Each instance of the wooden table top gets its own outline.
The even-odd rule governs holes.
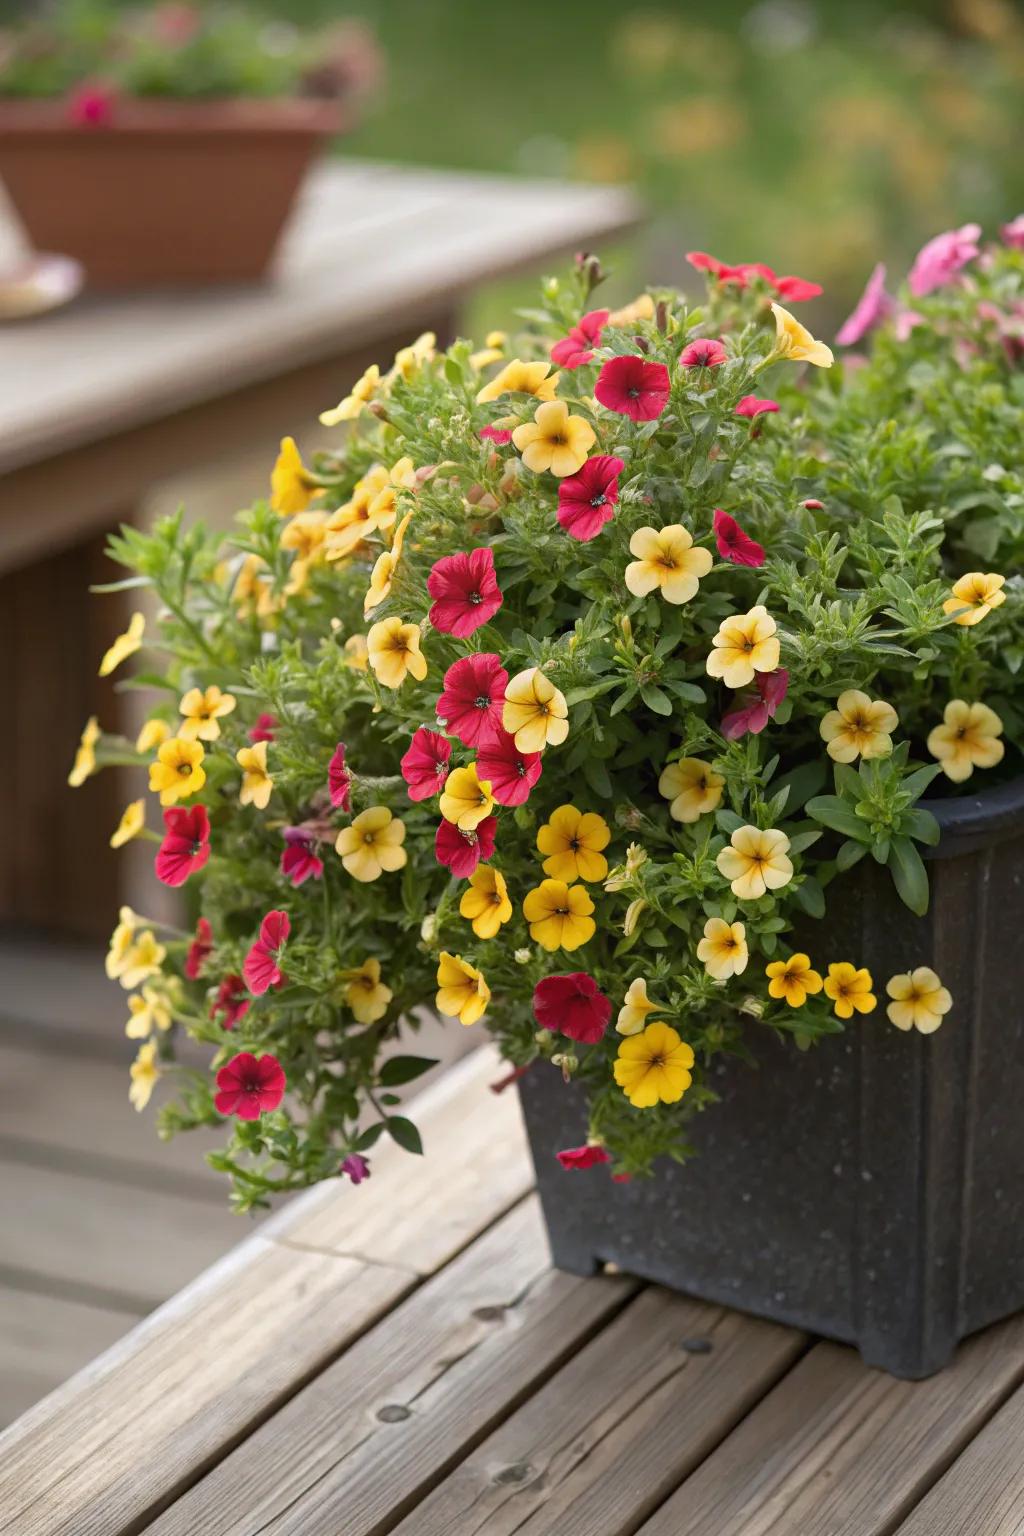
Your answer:
[[[448,306],[481,282],[617,235],[637,222],[639,208],[633,196],[622,189],[409,169],[342,160],[312,174],[285,238],[276,281],[240,288],[84,297],[52,316],[0,328],[0,474],[41,461],[327,357],[353,352],[384,335],[393,336],[427,305]]]
[[[947,1372],[921,1383],[900,1382],[863,1366],[852,1350],[615,1275],[581,1279],[551,1270],[516,1098],[487,1091],[502,1069],[489,1047],[466,1058],[420,1098],[417,1114],[427,1151],[423,1159],[382,1148],[366,1185],[321,1187],[300,1199],[0,1437],[0,1523],[6,1536],[560,1536],[1018,1536],[1024,1526],[1024,1316],[968,1340]]]

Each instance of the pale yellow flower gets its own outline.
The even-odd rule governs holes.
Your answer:
[[[156,1083],[161,1075],[160,1070],[156,1063],[157,1045],[156,1040],[150,1040],[140,1048],[135,1060],[130,1067],[130,1077],[129,1100],[136,1111],[140,1112],[147,1106]]]
[[[427,674],[427,662],[420,649],[420,627],[413,623],[405,623],[398,617],[391,617],[374,624],[366,636],[369,665],[380,683],[389,688],[398,689],[408,675],[421,682]]]
[[[171,737],[173,731],[168,723],[157,716],[146,721],[142,727],[136,740],[135,749],[140,754],[147,754],[161,745]]]
[[[432,360],[436,351],[436,337],[435,332],[429,331],[421,334],[410,344],[402,348],[396,353],[393,365],[389,375],[389,380],[399,377],[408,382],[419,372],[425,362]]]
[[[302,564],[308,567],[322,555],[326,534],[327,512],[323,510],[301,512],[295,515],[283,526],[279,541],[280,548],[296,552],[296,564]]]
[[[697,946],[697,958],[703,962],[708,975],[719,982],[741,974],[747,967],[749,956],[748,948],[745,938],[745,925],[741,922],[728,923],[722,918],[709,918],[704,927],[704,936]]]
[[[954,699],[945,706],[942,724],[933,728],[927,739],[927,747],[932,756],[939,760],[943,771],[950,780],[959,783],[971,777],[975,767],[992,768],[1003,759],[1005,748],[1000,738],[1003,728],[1002,720],[991,708],[979,702],[969,703],[961,699]]]
[[[145,629],[145,616],[140,612],[135,612],[131,618],[127,630],[117,637],[102,657],[98,675],[104,677],[113,672],[122,662],[141,648]]]
[[[793,866],[787,855],[790,845],[788,837],[778,829],[761,829],[747,824],[733,832],[729,845],[722,849],[717,856],[717,866],[721,874],[731,882],[731,890],[738,900],[749,901],[761,898],[769,891],[783,888],[793,877]]]
[[[669,809],[671,817],[683,823],[693,823],[703,815],[715,810],[721,802],[725,782],[724,777],[710,769],[705,763],[693,758],[683,758],[665,766],[659,778],[658,789],[660,794],[671,802]]]
[[[995,573],[970,572],[961,577],[953,584],[951,597],[943,603],[943,610],[948,614],[955,615],[954,622],[962,626],[974,626],[1005,601],[1006,595],[1002,589],[1005,584],[1005,576]]]
[[[374,881],[384,872],[393,872],[404,867],[407,861],[407,852],[403,846],[406,830],[404,823],[392,815],[386,807],[377,806],[368,808],[355,817],[350,825],[340,831],[335,845],[346,871],[356,880],[365,883]]]
[[[773,301],[771,308],[776,324],[775,356],[794,361],[805,361],[817,367],[831,367],[834,360],[832,351],[826,344],[818,340],[787,310]]]
[[[554,401],[561,374],[551,372],[551,363],[542,361],[527,363],[516,359],[510,361],[496,376],[480,389],[476,397],[477,403],[493,402],[508,393],[524,393],[543,401]]]
[[[373,1024],[383,1017],[393,997],[393,991],[381,982],[381,964],[377,958],[370,957],[360,967],[346,974],[345,1000],[357,1021],[363,1024]]]
[[[369,653],[366,635],[356,634],[346,639],[344,647],[346,664],[357,671],[367,671],[369,667]]]
[[[512,440],[526,467],[537,474],[547,471],[560,478],[575,474],[583,465],[596,440],[594,430],[582,417],[571,415],[564,401],[552,400],[543,403],[536,408],[533,422],[523,423],[513,431]]]
[[[73,765],[68,775],[67,782],[70,787],[80,787],[97,769],[95,746],[101,735],[99,724],[96,716],[91,716],[84,727],[76,753]]]
[[[402,553],[405,534],[413,516],[411,512],[406,514],[396,529],[391,547],[380,554],[373,568],[369,587],[364,598],[364,617],[381,604],[390,594],[395,571]]]
[[[107,973],[110,978],[118,980],[126,990],[134,990],[150,977],[159,974],[166,952],[165,947],[158,943],[152,930],[145,929],[126,944],[119,937],[124,926],[120,923],[115,932],[107,958]]]
[[[625,1036],[636,1034],[644,1030],[650,1014],[662,1011],[661,1006],[648,997],[646,979],[641,977],[636,979],[630,984],[617,1017],[616,1028],[617,1032]]]
[[[252,805],[261,810],[266,809],[273,791],[274,781],[268,770],[267,759],[268,741],[261,740],[236,752],[236,761],[243,771],[239,802],[243,806]]]
[[[887,1007],[887,1014],[891,1022],[905,1032],[915,1028],[922,1034],[929,1034],[938,1029],[953,1004],[952,997],[932,968],[921,966],[911,972],[892,976],[886,984],[886,991],[892,1000]]]
[[[111,836],[109,842],[111,848],[119,848],[138,836],[145,826],[145,800],[141,798],[132,802],[126,807],[114,832]]]
[[[820,722],[819,734],[827,744],[828,755],[835,761],[850,764],[859,756],[866,760],[888,756],[893,750],[891,734],[898,724],[898,715],[891,705],[879,700],[872,701],[865,692],[849,688],[838,697],[835,709],[827,713]]]
[[[381,495],[390,485],[389,475],[384,465],[373,465],[354,487],[350,500],[331,513],[325,524],[325,557],[329,562],[350,557],[369,534],[389,529],[396,520],[396,503],[393,495],[380,500]]]
[[[714,649],[707,658],[706,669],[710,676],[721,679],[728,688],[738,689],[752,682],[756,673],[768,673],[777,669],[781,657],[776,623],[763,605],[757,605],[745,614],[733,616],[723,621],[713,640]]]
[[[682,525],[669,525],[659,530],[647,526],[637,529],[630,538],[629,550],[637,559],[625,567],[625,585],[634,596],[642,597],[658,590],[667,602],[676,605],[689,601],[698,591],[699,579],[708,574],[713,564],[713,556],[707,548],[693,545],[692,535]]]
[[[506,688],[503,712],[503,728],[514,736],[517,748],[522,752],[542,752],[547,745],[560,745],[568,735],[568,710],[565,697],[539,668],[533,667],[519,673],[511,679]]]
[[[632,325],[640,321],[653,319],[655,314],[655,306],[653,298],[650,294],[644,293],[623,307],[610,313],[607,323],[610,327],[624,327]]]
[[[128,998],[129,1018],[125,1028],[125,1033],[129,1038],[146,1039],[156,1030],[164,1032],[170,1029],[172,1022],[172,1015],[165,996],[157,992],[152,988],[143,986],[141,994],[134,994]]]
[[[320,414],[319,421],[326,426],[333,426],[357,418],[376,393],[381,383],[380,368],[375,364],[370,366],[352,388],[350,394],[343,398],[337,406]]]

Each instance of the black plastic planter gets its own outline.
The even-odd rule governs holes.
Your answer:
[[[857,1345],[866,1363],[907,1378],[927,1377],[946,1364],[960,1338],[1024,1306],[1024,778],[973,797],[931,804],[944,832],[930,862],[931,907],[925,919],[914,918],[896,897],[887,872],[866,860],[832,889],[829,915],[806,936],[816,963],[848,958],[871,969],[880,998],[878,1010],[804,1053],[750,1026],[759,1071],[739,1062],[723,1065],[714,1081],[722,1099],[694,1122],[697,1157],[685,1166],[662,1164],[654,1178],[616,1186],[602,1171],[564,1172],[553,1154],[584,1139],[586,1126],[581,1097],[550,1067],[538,1065],[525,1075],[520,1087],[555,1264],[585,1274],[604,1262],[685,1292]],[[884,1011],[884,980],[923,963],[934,967],[954,996],[954,1009],[936,1035],[903,1034],[890,1026]]]

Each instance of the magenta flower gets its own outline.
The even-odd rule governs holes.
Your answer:
[[[223,1026],[226,1030],[232,1030],[235,1026],[247,1013],[251,1006],[251,1001],[245,994],[245,983],[242,976],[235,974],[229,974],[220,982],[215,999],[209,1011],[209,1017],[215,1021],[219,1013],[224,1013]]]
[[[272,909],[262,920],[259,937],[250,948],[243,965],[243,975],[251,993],[256,996],[264,995],[271,987],[279,987],[284,983],[285,977],[278,964],[279,955],[290,933],[290,921],[286,912]]]
[[[66,114],[69,121],[76,126],[93,128],[109,126],[114,117],[117,97],[113,87],[101,81],[82,82],[70,92],[66,99]]]
[[[435,839],[435,854],[439,863],[448,868],[456,879],[466,879],[472,874],[481,861],[485,862],[493,855],[497,828],[497,817],[491,816],[486,818],[473,832],[464,832],[446,820],[442,820],[438,827]]]
[[[254,743],[262,741],[272,742],[275,738],[275,733],[280,723],[273,714],[264,712],[259,715],[255,723],[248,733],[249,740]]]
[[[920,250],[912,266],[908,280],[910,291],[915,298],[924,297],[945,284],[979,254],[980,225],[971,222],[957,230],[945,232],[935,237]]]
[[[767,413],[776,413],[780,410],[777,403],[766,398],[760,398],[754,395],[745,395],[740,400],[735,409],[735,414],[743,417],[752,419]]]
[[[512,429],[500,428],[491,424],[479,429],[478,435],[483,439],[492,441],[496,444],[503,446],[509,444],[512,439]]]
[[[774,717],[779,706],[785,698],[788,687],[788,670],[780,668],[770,674],[758,674],[756,678],[757,695],[743,694],[739,708],[726,714],[721,722],[721,733],[729,740],[737,740],[746,733],[759,734]]]
[[[241,1052],[218,1071],[216,1079],[218,1090],[214,1101],[218,1114],[235,1115],[240,1119],[251,1121],[278,1108],[282,1100],[286,1085],[285,1075],[278,1059],[269,1053],[256,1058],[251,1052]]]
[[[427,579],[427,589],[434,601],[429,613],[430,622],[436,630],[466,639],[492,618],[502,605],[503,599],[495,574],[493,553],[490,548],[482,547],[469,552],[458,552],[435,561]]]
[[[699,367],[704,368],[720,366],[726,362],[728,353],[720,340],[706,338],[700,338],[686,345],[681,354],[679,360],[680,366],[687,369]]]
[[[854,346],[870,331],[891,316],[896,309],[895,301],[885,292],[886,266],[879,262],[872,271],[860,300],[835,337],[838,345]]]
[[[186,978],[194,981],[199,978],[205,960],[213,951],[213,934],[210,922],[204,917],[200,917],[197,923],[195,935],[190,942],[183,967]]]
[[[351,1153],[341,1162],[339,1171],[342,1176],[347,1176],[353,1184],[357,1185],[369,1178],[371,1172],[369,1162],[361,1155],[357,1153]]]
[[[191,874],[203,868],[210,856],[210,830],[208,812],[202,804],[189,807],[171,807],[163,812],[166,831],[155,859],[155,872],[161,882],[172,887],[179,887],[185,883]]]
[[[824,291],[822,285],[790,275],[774,278],[774,286],[779,297],[791,303],[808,301],[820,296]]]
[[[568,336],[555,343],[550,350],[552,361],[570,371],[591,361],[594,355],[594,347],[600,343],[601,335],[611,313],[606,309],[590,312],[582,317],[579,323],[569,331]]]
[[[538,1024],[542,1029],[556,1031],[582,1043],[593,1044],[603,1037],[612,1012],[612,1004],[609,998],[599,990],[595,981],[589,974],[580,972],[544,977],[537,983],[533,996],[533,1011]]]
[[[730,514],[716,508],[713,514],[713,526],[719,554],[725,559],[735,564],[756,568],[765,564],[766,554],[765,548],[747,535],[740,525]]]
[[[447,778],[452,748],[450,743],[442,734],[420,726],[414,733],[409,747],[400,762],[400,770],[408,786],[409,798],[415,802],[429,798],[440,791]]]
[[[463,745],[471,747],[490,744],[500,738],[505,691],[509,679],[498,655],[484,652],[471,654],[455,662],[445,674],[443,690],[437,705],[437,716]]]
[[[584,542],[593,539],[612,518],[618,498],[618,477],[624,467],[624,462],[615,456],[596,455],[587,460],[577,474],[565,478],[559,482],[559,503],[557,515],[560,525],[572,537]]]
[[[324,868],[323,862],[315,852],[316,842],[303,827],[286,827],[282,833],[286,845],[281,857],[280,870],[297,888],[310,878],[322,879]]]
[[[345,767],[345,744],[339,741],[328,764],[328,789],[331,805],[347,813],[350,809],[351,775]]]
[[[556,1158],[565,1170],[584,1170],[596,1165],[605,1164],[611,1161],[610,1154],[602,1147],[594,1145],[585,1145],[556,1152]]]
[[[502,729],[499,740],[479,748],[477,759],[477,772],[480,779],[491,784],[491,793],[498,804],[509,808],[524,804],[542,775],[542,753],[521,752],[517,747],[513,736]]]
[[[1024,214],[1020,214],[1010,222],[1002,226],[1000,233],[1004,243],[1014,249],[1024,250]]]
[[[670,377],[667,367],[660,363],[649,363],[639,356],[617,356],[603,364],[594,389],[595,398],[605,407],[636,422],[652,420],[658,417],[666,407],[670,391]]]
[[[778,276],[771,267],[761,263],[745,263],[730,265],[704,252],[687,252],[686,260],[696,269],[710,274],[723,283],[732,283],[741,289],[746,288],[752,279],[759,278],[773,288],[779,297],[789,302],[803,302],[819,296],[824,292],[822,286],[792,275]]]

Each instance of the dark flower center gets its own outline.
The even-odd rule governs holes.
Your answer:
[[[607,498],[603,492],[597,494],[592,498],[590,503],[592,507],[597,508],[606,504]]]
[[[482,594],[478,591],[475,590],[467,594],[466,600],[471,604],[478,605],[483,601]]]
[[[627,389],[627,394],[630,399],[637,399],[640,397],[641,391],[636,385]]]
[[[198,839],[193,839],[190,846],[190,856],[194,858],[198,856],[202,849],[202,842]]]
[[[481,710],[485,710],[489,708],[491,703],[490,697],[481,695],[476,698],[475,703],[475,707]]]
[[[526,771],[525,765],[521,759],[517,759],[515,766],[515,772],[520,778],[525,777]]]
[[[180,776],[186,777],[190,775],[192,771],[192,764],[185,762],[183,762],[178,764],[177,770]]]
[[[242,1092],[249,1094],[259,1096],[261,1089],[261,1083],[256,1078],[248,1078],[242,1081]]]

